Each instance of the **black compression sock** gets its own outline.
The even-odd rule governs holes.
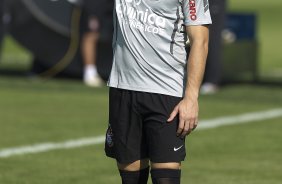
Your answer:
[[[180,184],[180,182],[181,170],[169,169],[154,169],[150,171],[152,172],[151,173],[152,179],[153,184]]]
[[[147,184],[149,173],[149,166],[148,168],[138,171],[128,171],[120,170],[120,175],[122,179],[122,184]]]

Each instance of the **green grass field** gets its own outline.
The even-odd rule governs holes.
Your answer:
[[[0,149],[49,142],[60,142],[72,139],[103,135],[107,125],[107,88],[97,89],[90,89],[75,81],[52,81],[44,82],[24,79],[0,77],[0,84],[1,88],[0,93],[1,100],[0,107],[1,126],[0,133]],[[183,165],[183,183],[235,184],[280,184],[282,180],[281,173],[282,169],[281,144],[282,136],[281,132],[282,125],[282,117],[278,118],[241,125],[236,125],[196,131],[187,140],[188,152],[187,160]],[[72,149],[50,151],[45,153],[29,154],[18,156],[12,156],[8,158],[0,158],[0,184],[52,184],[56,183],[65,184],[88,184],[92,183],[103,184],[118,183],[118,176],[114,161],[104,156],[102,144]],[[262,111],[282,107],[282,88],[274,88],[246,85],[228,86],[214,96],[202,96],[200,102],[201,110],[201,120],[230,115],[235,115],[250,112]]]
[[[80,81],[66,80],[53,80],[43,81],[39,79],[31,79],[23,77],[15,77],[0,75],[0,152],[4,149],[50,142],[58,143],[70,140],[103,135],[107,126],[108,118],[108,107],[107,88],[93,89],[84,86]],[[282,116],[275,118],[251,122],[246,124],[237,124],[215,128],[196,131],[187,138],[188,155],[183,165],[183,184],[282,184],[282,149],[281,142]],[[119,184],[119,175],[115,167],[115,162],[105,157],[103,150],[103,143],[71,149],[61,149],[34,154],[16,155],[6,158],[0,158],[0,184]],[[220,117],[239,115],[245,113],[264,111],[273,109],[282,108],[282,86],[265,86],[240,84],[227,86],[221,89],[217,94],[210,96],[201,96],[200,101],[200,120],[207,120]],[[260,62],[260,71],[262,76],[269,77],[281,76],[282,66],[279,45],[282,41],[279,35],[282,27],[279,23],[282,13],[280,9],[282,1],[274,0],[263,1],[253,0],[246,1],[240,0],[230,0],[230,10],[235,11],[256,11],[259,16],[259,39],[261,43]],[[31,54],[19,47],[9,38],[6,42],[0,68],[28,70],[30,64]]]

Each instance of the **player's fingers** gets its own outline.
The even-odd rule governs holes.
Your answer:
[[[190,122],[188,123],[190,123],[189,130],[190,132],[193,131],[194,127],[195,127],[195,123],[196,119],[195,118],[191,118]]]
[[[196,124],[195,124],[192,130],[192,131],[196,129],[198,125]]]
[[[166,121],[170,122],[175,118],[178,113],[179,109],[178,104],[174,109],[172,113],[170,115],[169,119]]]
[[[181,120],[180,118],[178,127],[177,132],[177,136],[180,136],[182,133],[184,128],[185,122],[182,118]]]
[[[184,129],[183,130],[181,136],[181,138],[183,138],[191,132],[190,123],[190,121],[185,121]]]
[[[197,127],[198,125],[198,118],[196,118],[195,121],[193,128],[194,131]]]
[[[190,118],[189,121],[186,122],[185,125],[184,129],[181,136],[183,138],[188,135],[195,129],[197,125],[196,126],[197,118]]]

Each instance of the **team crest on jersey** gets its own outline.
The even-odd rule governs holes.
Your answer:
[[[113,134],[112,129],[110,123],[109,126],[107,130],[106,137],[106,142],[109,147],[112,147],[114,144],[113,138]]]

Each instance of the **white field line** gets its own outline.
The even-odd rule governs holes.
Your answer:
[[[259,121],[276,118],[281,117],[282,117],[282,108],[278,108],[280,109],[272,109],[272,110],[256,112],[243,114],[239,115],[222,117],[209,120],[206,120],[200,121],[199,126],[197,129],[204,129],[215,128],[221,126],[231,125],[236,124],[242,124],[252,122]]]
[[[54,143],[53,142],[37,144],[25,146],[10,148],[0,150],[0,158],[5,158],[17,155],[33,154],[55,150],[66,149],[76,148],[80,147],[100,144],[104,143],[105,139],[104,135],[101,136],[70,140],[64,142]],[[198,130],[208,129],[217,127],[230,125],[237,124],[241,124],[258,121],[282,117],[282,108],[278,109],[274,109],[266,111],[256,112],[232,116],[227,116],[208,120],[204,120],[199,123]]]

